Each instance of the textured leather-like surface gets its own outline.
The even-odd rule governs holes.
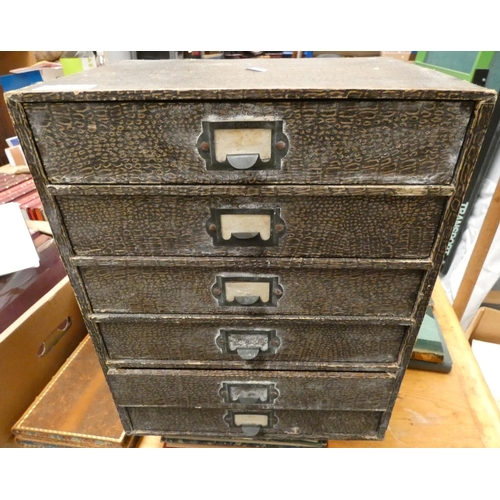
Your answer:
[[[437,229],[446,201],[446,197],[402,196],[351,196],[325,197],[284,195],[275,197],[197,196],[197,191],[203,192],[203,188],[193,188],[192,196],[134,195],[134,188],[123,189],[123,195],[83,196],[59,196],[57,200],[76,254],[81,255],[185,256],[232,255],[292,257],[414,258],[425,258],[429,256],[437,234]],[[269,247],[215,246],[206,226],[211,216],[211,208],[241,209],[278,209],[286,227],[276,246]]]
[[[261,62],[266,72],[252,72],[240,61],[179,61],[115,65],[8,95],[8,105],[68,273],[115,397],[124,428],[131,434],[241,436],[242,428],[230,427],[230,420],[217,388],[224,382],[266,380],[276,384],[280,393],[273,403],[256,410],[273,412],[272,425],[260,429],[259,435],[277,438],[383,438],[442,259],[489,122],[495,100],[493,92],[413,65],[380,59]],[[279,170],[208,171],[199,141],[203,121],[281,120],[288,142]],[[207,231],[212,208],[279,208],[284,230],[276,247],[216,247]],[[226,326],[274,328],[279,338],[274,360],[259,353],[254,360],[235,360],[217,344],[217,330]],[[237,276],[273,281],[272,304],[245,306],[225,302],[223,281]],[[238,407],[248,413],[256,409],[247,401]]]
[[[278,362],[292,362],[298,365],[305,363],[352,362],[369,363],[396,362],[407,326],[395,325],[327,321],[314,321],[302,319],[290,319],[283,321],[265,317],[257,318],[233,319],[233,317],[220,316],[215,318],[193,320],[187,319],[181,322],[172,320],[127,322],[117,319],[99,325],[111,359],[116,360],[174,360],[178,361],[189,360],[200,362],[205,361],[220,361],[225,367],[235,363],[241,367],[271,367]],[[221,330],[258,332],[274,330],[278,338],[279,345],[275,352],[261,351],[255,361],[249,362],[242,361],[237,352],[227,349],[223,352],[216,342]]]
[[[231,305],[220,306],[211,291],[218,274],[216,269],[200,266],[194,259],[190,267],[146,267],[96,266],[80,268],[80,272],[87,289],[94,312],[125,313],[226,314],[255,314],[350,315],[411,316],[424,273],[420,270],[326,269],[319,268],[303,269],[299,265],[292,268],[248,266],[245,260],[235,261],[241,272],[223,273],[238,279],[242,273],[266,276],[278,276],[284,291],[276,307],[262,305],[252,306]]]
[[[158,103],[142,102],[70,103],[44,103],[27,105],[26,110],[48,178],[53,183],[105,183],[232,184],[259,183],[300,184],[445,184],[451,182],[462,143],[470,118],[471,106],[469,102],[429,101],[320,101],[294,102]],[[201,131],[201,122],[208,119],[220,121],[243,120],[282,120],[290,145],[280,171],[217,172],[208,170],[196,147]]]
[[[257,409],[361,410],[386,410],[395,380],[394,374],[378,373],[357,373],[341,372],[315,373],[287,371],[283,372],[268,371],[251,373],[251,383],[274,384],[278,395],[272,404],[263,404],[259,402],[254,404],[226,403],[220,393],[223,383],[245,384],[249,382],[249,373],[244,371],[219,370],[134,370],[114,369],[109,371],[109,379],[117,404],[124,406],[168,406],[189,408],[198,407],[202,408]]]
[[[317,439],[325,438],[334,439],[376,439],[382,412],[340,411],[280,410],[274,412],[276,423],[270,428],[264,428],[260,430],[259,437],[279,437],[285,439],[304,438],[313,436]],[[163,435],[174,434],[171,429],[175,429],[180,433],[187,435],[199,435],[215,437],[229,436],[242,438],[243,434],[241,427],[231,427],[223,420],[227,410],[221,409],[195,409],[155,407],[131,407],[126,409],[134,427],[140,435],[153,433]]]

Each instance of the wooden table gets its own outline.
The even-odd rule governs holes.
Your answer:
[[[368,447],[372,448],[389,447],[500,447],[500,412],[486,384],[461,327],[439,280],[433,294],[435,316],[440,325],[453,361],[452,371],[448,374],[407,369],[384,441],[375,442],[357,441],[329,441],[329,447]]]
[[[385,439],[381,441],[329,441],[329,448],[383,448],[406,447],[500,447],[500,411],[487,386],[455,314],[439,281],[438,281],[433,293],[435,315],[441,327],[453,361],[452,371],[448,374],[415,370],[408,370],[404,378],[398,399],[395,406]],[[141,439],[140,447],[161,447],[160,437],[148,437]]]

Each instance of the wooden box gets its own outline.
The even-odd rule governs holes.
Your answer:
[[[74,352],[66,361],[12,429],[16,444],[23,447],[104,448],[117,448],[134,446],[137,438],[126,436],[89,337],[87,335]]]
[[[383,439],[461,200],[470,177],[495,101],[495,92],[410,64],[386,58],[326,59],[311,60],[260,60],[257,72],[248,61],[134,61],[101,68],[7,95],[8,105],[116,403],[125,430],[130,434],[193,435],[220,438],[245,435],[276,439]]]
[[[0,334],[0,364],[1,368],[0,389],[0,447],[10,438],[12,427],[78,345],[87,332],[74,294],[66,276],[11,325]]]

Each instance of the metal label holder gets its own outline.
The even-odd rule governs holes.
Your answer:
[[[202,121],[202,133],[199,138],[196,145],[200,155],[206,162],[206,166],[207,170],[227,171],[236,171],[245,170],[249,171],[270,170],[281,170],[281,159],[287,154],[289,147],[289,141],[287,137],[283,132],[283,121],[250,121]],[[216,149],[215,130],[235,130],[263,129],[271,131],[270,156],[269,160],[263,160],[260,154],[253,151],[247,151],[239,154],[227,155],[224,161],[217,160]]]

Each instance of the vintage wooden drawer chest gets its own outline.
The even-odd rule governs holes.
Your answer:
[[[379,439],[383,437],[466,185],[469,179],[494,105],[496,93],[435,72],[390,59],[359,59],[200,61],[132,61],[93,70],[6,95],[8,105],[126,432],[133,434],[266,437],[276,439]]]

